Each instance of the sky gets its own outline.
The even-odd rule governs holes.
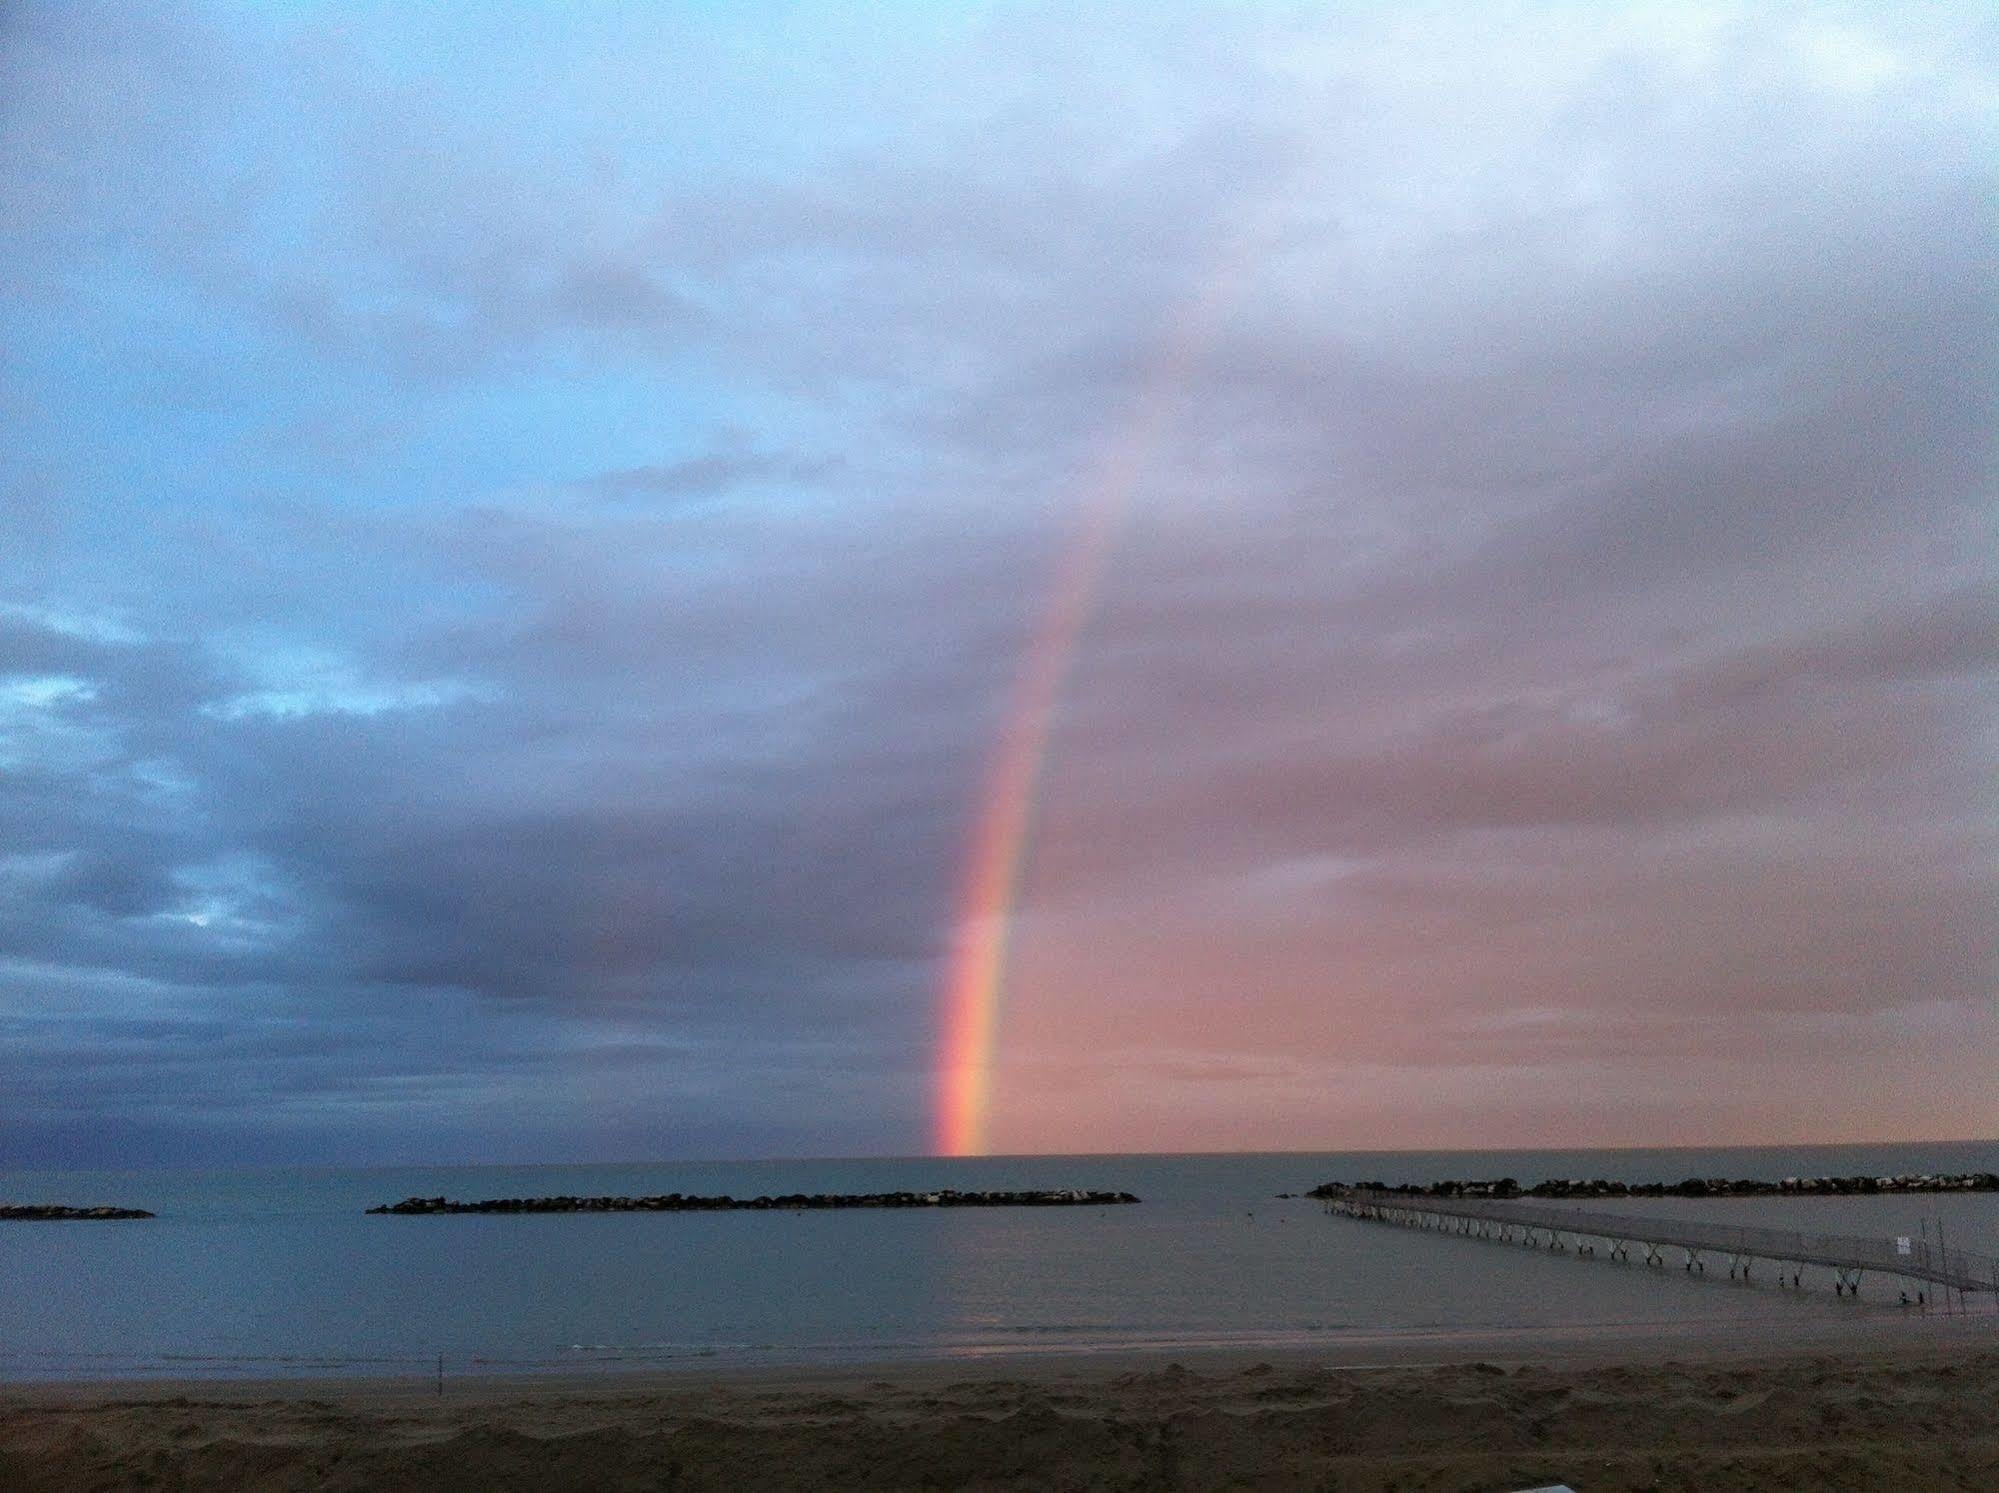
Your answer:
[[[953,968],[971,940],[996,951],[978,1145],[999,1152],[1774,1143],[1999,1135],[1999,502],[1995,502],[1999,22],[1988,5],[85,5],[25,3],[0,14],[0,1167],[921,1154],[939,1145]],[[1011,880],[979,871],[1015,786]]]

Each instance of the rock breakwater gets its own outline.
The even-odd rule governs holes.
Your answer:
[[[428,1215],[598,1212],[797,1211],[818,1209],[1073,1206],[1132,1204],[1141,1201],[1131,1193],[1069,1189],[1022,1191],[964,1192],[948,1189],[939,1191],[854,1194],[795,1194],[746,1198],[686,1195],[514,1198],[462,1202],[439,1197],[415,1197],[370,1208],[366,1213],[406,1216]]]
[[[79,1207],[63,1205],[0,1204],[0,1220],[39,1221],[81,1221],[151,1219],[157,1215],[147,1210],[101,1206]]]
[[[1381,1182],[1325,1183],[1305,1195],[1322,1200],[1364,1190],[1411,1197],[1572,1199],[1583,1198],[1830,1196],[1999,1191],[1999,1176],[1986,1171],[1956,1174],[1913,1173],[1886,1176],[1790,1177],[1779,1180],[1690,1178],[1675,1182],[1631,1183],[1601,1179],[1548,1179],[1524,1188],[1512,1177],[1487,1180],[1449,1180],[1428,1184],[1387,1185]]]

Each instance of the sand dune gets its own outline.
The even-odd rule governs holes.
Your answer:
[[[0,1485],[10,1489],[756,1489],[857,1488],[1112,1489],[1508,1489],[1565,1481],[1578,1489],[1999,1488],[1999,1319],[1891,1347],[1653,1363],[1529,1361],[1355,1368],[1315,1362],[1126,1366],[1003,1365],[978,1374],[933,1365],[870,1376],[679,1378],[459,1385],[432,1399],[412,1385],[291,1386],[282,1391],[184,1387],[186,1392],[14,1388],[0,1399]]]

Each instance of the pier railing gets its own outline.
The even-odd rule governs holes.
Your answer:
[[[1610,1245],[1613,1257],[1628,1256],[1629,1245],[1643,1245],[1654,1264],[1662,1248],[1686,1251],[1688,1269],[1704,1269],[1705,1254],[1728,1258],[1731,1276],[1753,1259],[1835,1270],[1843,1288],[1854,1288],[1862,1272],[1884,1273],[1965,1292],[1999,1292],[1999,1257],[1949,1247],[1925,1238],[1872,1238],[1727,1224],[1662,1215],[1634,1215],[1485,1198],[1443,1197],[1354,1189],[1327,1199],[1327,1210],[1359,1217],[1441,1226],[1463,1224],[1462,1232],[1547,1233],[1553,1243],[1565,1234],[1581,1241],[1598,1238]]]

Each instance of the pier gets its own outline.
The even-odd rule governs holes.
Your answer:
[[[1600,1243],[1611,1260],[1629,1261],[1635,1248],[1649,1267],[1665,1267],[1671,1250],[1687,1272],[1705,1274],[1709,1260],[1727,1263],[1730,1278],[1749,1279],[1753,1262],[1773,1264],[1779,1285],[1801,1287],[1804,1266],[1832,1270],[1837,1294],[1857,1296],[1864,1274],[1888,1274],[1913,1283],[1926,1304],[1928,1287],[1939,1286],[1961,1293],[1988,1292],[1999,1306],[1999,1257],[1943,1247],[1937,1240],[1832,1235],[1734,1225],[1665,1216],[1650,1217],[1482,1198],[1426,1197],[1356,1188],[1324,1199],[1327,1213],[1595,1256]]]

